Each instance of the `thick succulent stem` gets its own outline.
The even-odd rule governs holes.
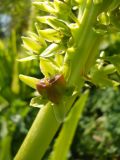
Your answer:
[[[60,123],[56,120],[53,109],[50,102],[40,110],[29,132],[17,154],[14,160],[40,160],[43,156],[51,141],[54,136],[60,125]],[[69,101],[69,102],[67,105],[67,111],[69,110],[73,103],[77,95],[74,95]]]
[[[97,11],[95,6],[91,0],[90,0],[87,2],[87,6],[84,12],[82,20],[78,34],[76,38],[78,43],[76,43],[75,49],[73,55],[73,57],[71,57],[71,63],[72,65],[71,74],[69,78],[69,81],[70,85],[74,84],[78,81],[79,75],[81,71],[84,67],[87,61],[87,59],[90,53],[92,47],[94,50],[93,46],[98,48],[98,45],[96,45],[97,40],[97,38],[99,43],[99,37],[93,30],[93,24],[94,24],[97,17],[97,15],[98,11]],[[76,68],[75,65],[75,64],[77,64]]]
[[[60,124],[56,121],[52,108],[50,103],[48,103],[44,108],[40,110],[29,132],[17,155],[16,154],[15,160],[33,160],[35,158],[37,160],[39,160],[42,156],[47,147],[57,130]]]

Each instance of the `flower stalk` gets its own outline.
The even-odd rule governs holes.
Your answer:
[[[86,3],[78,0],[75,0],[72,5],[72,0],[66,0],[62,1],[56,0],[53,2],[34,2],[34,5],[38,7],[41,11],[47,12],[52,11],[49,16],[36,17],[40,22],[49,25],[53,30],[47,28],[43,31],[37,26],[37,31],[39,36],[34,35],[34,38],[23,38],[24,46],[27,50],[30,49],[30,53],[35,57],[36,53],[40,58],[40,66],[41,70],[44,75],[44,84],[37,79],[20,76],[21,80],[30,86],[39,91],[40,95],[43,99],[47,99],[47,102],[43,108],[39,112],[26,138],[16,156],[14,160],[34,160],[32,159],[40,160],[43,156],[55,134],[61,124],[61,119],[64,123],[64,118],[61,118],[63,115],[67,115],[68,111],[72,111],[71,106],[74,110],[75,99],[80,95],[81,90],[84,86],[84,83],[86,79],[98,86],[104,86],[108,81],[111,86],[117,85],[110,79],[108,79],[108,74],[112,72],[110,72],[106,72],[100,68],[96,60],[99,56],[99,47],[103,37],[103,35],[98,33],[95,27],[96,23],[99,27],[101,22],[97,22],[97,18],[100,13],[110,11],[117,7],[120,3],[119,1],[113,0],[108,1],[106,0],[86,0]],[[52,84],[50,81],[51,77],[54,77],[54,81],[57,75],[62,75],[66,83],[64,88],[61,84],[56,81]],[[78,8],[78,14],[76,17],[72,12],[72,19],[71,16],[71,12],[75,6],[73,5],[75,2]],[[63,8],[69,11],[67,14],[62,13]],[[47,36],[47,30],[49,35],[52,33],[51,37]],[[63,58],[58,59],[57,56],[58,55]],[[102,75],[104,75],[104,78],[98,78]],[[36,45],[41,43],[40,48]],[[117,70],[113,68],[112,73]],[[34,41],[33,46],[29,45]],[[68,131],[67,129],[65,135],[67,135]],[[111,23],[106,23],[104,24],[108,25]],[[43,35],[43,40],[40,39]],[[60,90],[62,86],[64,89]],[[75,124],[77,124],[77,119]],[[98,80],[101,79],[101,82]]]

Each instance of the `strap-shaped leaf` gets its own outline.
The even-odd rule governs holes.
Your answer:
[[[4,97],[0,96],[0,112],[10,104],[8,102]]]
[[[38,21],[41,21],[39,22],[47,24],[56,30],[60,31],[66,35],[69,36],[71,35],[70,30],[66,23],[61,20],[56,18],[57,17],[51,16],[39,16],[37,17]]]
[[[43,11],[47,12],[51,14],[51,13],[54,14],[55,13],[55,9],[52,7],[51,2],[46,1],[48,2],[33,2],[33,5],[37,7],[39,9]]]
[[[78,99],[69,113],[63,125],[60,133],[56,141],[55,142],[54,149],[51,155],[50,160],[65,160],[67,158],[67,154],[69,150],[69,148],[72,142],[74,134],[75,133],[78,122],[82,114],[82,112],[84,108],[85,104],[87,100],[88,94],[88,92],[84,92],[86,93],[83,93],[79,99]]]
[[[27,35],[29,35],[29,37],[36,41],[39,41],[39,36],[33,32],[29,31],[28,30]]]
[[[35,23],[35,25],[37,32],[39,36],[39,40],[41,44],[45,47],[47,47],[46,41],[45,40],[39,33],[40,27],[38,23]]]
[[[54,43],[53,43],[47,47],[40,55],[40,57],[47,57],[45,58],[50,57],[58,53],[59,54],[61,54],[65,52],[65,47],[61,44],[62,45]]]
[[[40,66],[41,72],[45,75],[43,76],[48,77],[56,75],[56,74],[60,72],[59,71],[58,65],[57,67],[51,60],[44,58],[41,57],[40,60]]]
[[[68,20],[69,16],[71,12],[71,9],[70,4],[68,4],[62,1],[56,0],[54,0],[54,7],[56,11],[56,16],[61,19],[66,20]],[[62,12],[61,13],[61,11],[62,11]]]
[[[41,35],[46,41],[51,42],[59,43],[61,40],[62,36],[59,31],[52,29],[46,29],[44,30],[38,30],[39,35]]]
[[[55,55],[55,61],[60,68],[63,64],[64,60],[64,59],[63,55],[58,53],[58,54]]]
[[[16,61],[23,62],[29,61],[37,59],[37,56],[33,55],[31,56],[19,59]]]
[[[27,37],[22,37],[23,42],[24,46],[27,50],[30,50],[36,53],[39,53],[43,47],[41,46],[39,42],[37,42],[31,38]]]
[[[19,77],[21,81],[22,81],[27,85],[35,89],[36,89],[36,85],[39,81],[39,79],[32,77],[20,74]]]

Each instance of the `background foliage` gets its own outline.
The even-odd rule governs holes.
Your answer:
[[[30,0],[15,1],[5,0],[7,1],[1,0],[0,3],[0,44],[0,160],[11,160],[16,153],[23,139],[27,133],[30,126],[38,110],[29,107],[29,102],[33,94],[33,90],[32,90],[23,84],[19,82],[18,75],[20,73],[27,74],[32,76],[41,77],[41,73],[39,73],[39,69],[37,66],[36,62],[18,63],[16,60],[18,56],[22,56],[24,54],[21,45],[21,40],[20,36],[26,34],[27,28],[33,28],[32,18],[35,13],[31,8],[31,4]],[[90,160],[94,160],[98,159],[105,160],[119,160],[120,156],[120,115],[120,90],[118,89],[107,88],[106,90],[101,90],[94,86],[91,86],[91,94],[86,108],[83,117],[79,123],[73,143],[69,155],[69,159],[73,160],[77,159]],[[105,52],[109,55],[111,55],[114,53],[119,53],[120,47],[120,34],[109,36],[104,43]],[[49,149],[44,158],[46,159],[52,147],[52,143]],[[113,75],[115,79],[120,79],[119,75]],[[6,17],[7,19],[5,24]]]

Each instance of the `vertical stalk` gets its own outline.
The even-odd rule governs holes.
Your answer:
[[[11,149],[11,145],[12,137],[11,135],[7,135],[7,136],[3,138],[0,144],[1,144],[0,153],[0,160],[12,160],[11,151],[10,153]]]
[[[52,108],[51,103],[49,103],[40,110],[29,132],[26,138],[19,151],[14,160],[31,160],[35,159],[36,160],[40,160],[45,151],[54,135],[56,132],[60,124],[56,121]]]
[[[98,38],[99,40],[99,36],[93,31],[93,25],[97,17],[98,10],[97,12],[96,8],[95,5],[94,5],[92,0],[87,0],[86,8],[85,9],[82,19],[78,34],[78,36],[76,38],[76,43],[75,50],[73,54],[72,60],[71,65],[72,63],[71,70],[71,74],[69,78],[69,83],[70,85],[75,84],[78,80],[81,69],[83,68],[87,60],[87,58],[89,55],[89,51],[90,51],[92,46],[96,43],[96,39]],[[76,68],[75,65],[75,64],[77,64]]]
[[[54,136],[60,125],[60,124],[56,119],[50,102],[40,110],[29,132],[23,143],[16,156],[14,159],[15,160],[40,160],[44,154]],[[73,103],[76,98],[77,95],[74,95],[69,101],[67,105],[67,111],[69,110]]]

